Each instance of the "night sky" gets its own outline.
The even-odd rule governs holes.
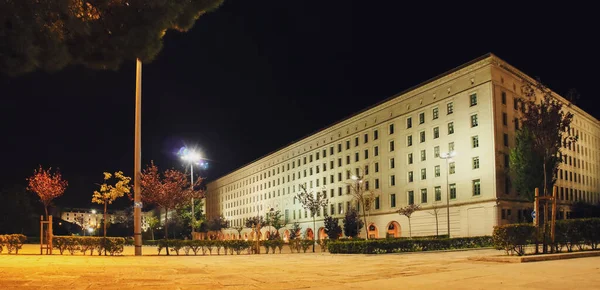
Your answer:
[[[547,1],[542,8],[495,2],[489,8],[479,4],[447,7],[432,4],[422,7],[408,6],[405,1],[375,1],[369,6],[366,1],[266,1],[228,0],[219,10],[201,17],[192,30],[185,34],[169,31],[164,38],[164,49],[155,61],[143,66],[143,113],[142,150],[143,166],[153,160],[161,168],[184,168],[175,153],[183,145],[197,146],[209,160],[209,168],[201,174],[211,180],[406,89],[482,55],[491,52],[533,77],[537,76],[555,91],[562,94],[575,87],[581,95],[578,105],[599,119],[600,113],[596,106],[599,69],[598,18],[590,7],[550,7]],[[2,162],[0,168],[0,186],[25,185],[25,180],[38,165],[58,167],[70,184],[64,196],[56,201],[59,206],[89,206],[92,192],[103,177],[102,172],[121,170],[131,176],[133,170],[135,77],[135,60],[131,61],[118,71],[96,71],[74,66],[54,74],[39,72],[15,78],[0,76],[0,122]]]

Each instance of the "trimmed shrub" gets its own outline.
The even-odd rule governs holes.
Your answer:
[[[594,249],[598,249],[598,245],[600,244],[600,218],[586,218],[584,219],[580,219],[560,220],[556,222],[555,235],[555,241],[558,252],[561,251],[563,247],[567,249],[568,252],[572,252],[575,247],[579,250],[583,250],[586,245]]]
[[[309,239],[302,239],[300,242],[300,244],[304,253],[313,245],[314,241]]]
[[[535,238],[536,229],[533,224],[509,224],[507,225],[495,226],[492,237],[494,246],[500,250],[505,250],[507,254],[513,253],[513,252],[520,256],[525,254],[525,246],[534,242]]]
[[[58,249],[61,255],[67,250],[73,256],[77,251],[81,251],[85,255],[89,250],[92,256],[95,248],[99,256],[102,255],[104,251],[112,256],[122,254],[124,246],[126,242],[124,238],[118,237],[108,237],[106,238],[100,237],[65,236],[53,236],[53,248]]]
[[[0,235],[0,252],[1,254],[3,250],[5,247],[10,255],[14,250],[15,254],[18,254],[18,252],[22,247],[22,245],[26,242],[27,238],[25,235],[19,234],[10,234],[6,235]]]
[[[327,248],[329,252],[335,254],[339,253],[344,254],[363,254],[390,253],[441,250],[467,248],[488,247],[492,245],[492,239],[488,236],[482,237],[455,238],[445,239],[386,239],[364,240],[330,240],[327,244]]]

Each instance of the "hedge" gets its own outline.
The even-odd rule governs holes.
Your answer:
[[[104,253],[112,255],[110,256],[122,254],[125,243],[125,239],[120,237],[109,237],[105,238],[101,237],[68,236],[67,236],[53,236],[53,248],[58,249],[61,255],[63,254],[65,250],[69,252],[73,256],[78,250],[85,255],[89,251],[92,256],[95,250],[100,255]]]
[[[327,243],[327,248],[329,252],[335,254],[339,253],[346,254],[370,254],[427,251],[440,250],[468,248],[489,247],[492,245],[492,238],[489,236],[483,236],[479,237],[454,238],[422,239],[385,239],[363,240],[348,240],[344,241],[332,240]]]
[[[10,255],[13,251],[14,251],[17,255],[19,250],[27,239],[28,238],[24,235],[20,234],[11,234],[7,235],[0,235],[0,253],[2,253],[4,249],[5,247]]]
[[[200,252],[203,255],[212,255],[214,250],[219,256],[222,250],[224,254],[231,254],[235,253],[239,255],[243,250],[249,250],[253,243],[252,241],[238,240],[179,240],[171,239],[167,240],[164,239],[156,241],[159,256],[163,250],[173,252],[177,255],[183,254],[188,255],[192,254],[197,256]],[[264,242],[275,242],[273,241],[263,241],[260,246],[265,246]],[[277,247],[274,243],[268,243],[269,246],[274,245]]]
[[[597,249],[600,243],[600,218],[587,218],[585,219],[578,219],[560,220],[556,222],[555,233],[555,245],[550,245],[555,248],[557,252],[561,252],[564,247],[570,253],[573,249],[584,250],[586,246],[594,250]],[[525,246],[543,241],[540,230],[539,236],[536,236],[536,227],[532,224],[508,224],[510,225],[495,226],[493,235],[494,245],[498,250],[505,250],[507,254],[514,253],[521,255],[525,255]]]
[[[507,225],[495,226],[492,237],[494,245],[498,250],[505,250],[507,254],[514,252],[520,256],[525,254],[525,246],[534,243],[536,239],[535,236],[536,229],[534,225],[530,224],[509,224]]]

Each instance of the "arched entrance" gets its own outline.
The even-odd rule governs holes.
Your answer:
[[[244,240],[248,241],[246,240],[248,240],[248,235],[246,232],[244,235]]]
[[[283,238],[284,242],[288,242],[289,241],[289,237],[290,233],[289,230],[285,230],[284,233],[284,234]]]
[[[314,240],[314,233],[312,229],[311,228],[307,228],[306,233],[305,231],[306,238],[310,240]]]
[[[269,231],[266,231],[265,234],[265,239],[269,240],[268,239],[270,238],[271,234]]]
[[[323,227],[321,227],[318,232],[318,238],[319,240],[323,240],[323,239],[327,238],[327,234],[325,232],[325,228]]]
[[[230,234],[226,234],[225,238],[226,240],[230,240],[231,238]]]
[[[392,221],[388,224],[387,229],[387,233],[386,231],[387,237],[397,238],[400,237],[401,233],[400,227],[399,223],[395,221]]]
[[[373,223],[371,223],[368,227],[368,238],[371,239],[375,239],[379,238],[378,231],[378,230],[377,226]]]

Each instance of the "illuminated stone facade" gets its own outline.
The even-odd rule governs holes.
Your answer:
[[[510,187],[505,174],[509,150],[515,143],[516,119],[520,115],[521,105],[513,100],[520,94],[523,81],[532,79],[492,54],[488,54],[404,92],[259,159],[207,184],[207,214],[211,216],[224,215],[234,226],[243,225],[245,219],[258,214],[263,215],[271,208],[281,211],[290,223],[300,222],[304,233],[313,231],[312,220],[293,197],[299,192],[299,184],[306,184],[310,191],[325,191],[329,199],[326,214],[341,218],[348,207],[353,206],[351,195],[347,193],[348,171],[355,172],[357,167],[369,166],[365,179],[378,195],[375,206],[368,216],[369,236],[382,238],[387,235],[408,236],[408,220],[396,211],[410,202],[418,203],[423,209],[412,215],[412,236],[436,235],[435,207],[437,211],[439,234],[447,233],[446,194],[450,191],[450,227],[452,236],[468,236],[491,235],[494,225],[516,222],[529,216],[530,203],[524,203]],[[567,160],[561,166],[558,181],[561,217],[566,215],[570,203],[577,200],[598,202],[600,189],[599,173],[600,159],[600,122],[573,104],[567,108],[574,114],[573,133],[579,136],[579,143],[563,150]],[[457,155],[448,163],[438,155],[454,150]],[[323,212],[317,218],[316,233],[320,233],[323,226]],[[250,229],[245,229],[242,236],[250,236]],[[234,231],[227,231],[225,237],[231,237]],[[568,103],[564,98],[555,95],[560,101]]]

